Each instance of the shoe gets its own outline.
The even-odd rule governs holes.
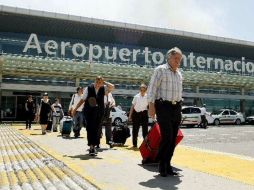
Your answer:
[[[46,132],[44,131],[43,130],[42,135],[46,135]]]
[[[92,148],[90,149],[89,150],[89,155],[91,156],[95,156],[96,152],[95,154],[95,150],[96,149]]]
[[[173,170],[173,169],[170,165],[167,169],[167,174],[172,175],[170,176],[175,176],[179,175],[179,173]]]
[[[99,144],[98,146],[97,144],[96,149],[100,149],[101,148]]]
[[[167,172],[165,163],[160,162],[159,165],[159,172],[161,177],[166,177],[167,176]]]
[[[113,148],[114,146],[114,144],[113,143],[109,143],[110,148]]]

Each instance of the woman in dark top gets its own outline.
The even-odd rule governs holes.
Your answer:
[[[48,98],[48,94],[46,93],[43,94],[43,100],[42,98],[38,113],[38,118],[41,125],[42,133],[44,135],[46,134],[46,130],[50,115],[52,109],[54,112],[54,108],[51,105],[51,103],[49,99]]]
[[[32,98],[32,95],[29,95],[28,98],[25,103],[26,117],[26,129],[31,129],[31,124],[34,119],[35,109],[35,104]]]

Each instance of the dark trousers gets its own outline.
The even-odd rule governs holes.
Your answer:
[[[32,129],[31,128],[31,124],[34,119],[34,114],[32,113],[27,112],[26,115],[26,128]]]
[[[144,139],[147,136],[148,132],[148,111],[146,110],[141,112],[137,112],[134,110],[133,109],[132,120],[133,124],[132,137],[132,141],[134,146],[137,146],[137,139],[140,126],[142,126],[142,135]]]
[[[102,128],[104,125],[105,129],[106,143],[107,144],[109,144],[112,140],[112,118],[104,118],[101,125],[100,126],[98,133],[98,138],[100,139],[102,135]]]
[[[94,146],[99,144],[99,140],[98,135],[101,122],[102,118],[102,115],[100,111],[96,107],[94,108],[89,109],[91,110],[85,111],[86,115],[85,113],[87,125],[86,129],[87,131],[88,146],[92,145]]]
[[[157,157],[161,164],[168,166],[172,165],[170,164],[175,148],[175,144],[178,131],[180,123],[181,123],[181,103],[177,103],[176,105],[172,105],[169,101],[155,100],[155,105],[157,120],[159,124],[161,133],[161,141],[158,154],[158,157]]]

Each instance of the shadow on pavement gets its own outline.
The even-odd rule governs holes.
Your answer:
[[[155,175],[153,179],[149,179],[148,181],[143,182],[139,182],[140,185],[150,188],[159,188],[165,190],[176,190],[179,188],[175,186],[182,182],[179,176],[174,176],[162,177],[158,175]]]
[[[175,186],[181,183],[181,178],[180,180],[181,175],[177,176],[172,176],[162,177],[158,174],[159,175],[155,175],[153,179],[149,179],[148,181],[143,182],[139,182],[140,185],[151,188],[159,188],[165,190],[175,190],[179,188]],[[144,165],[140,164],[137,164],[140,166],[149,171],[154,172],[158,172],[158,168],[158,163],[153,163]],[[173,167],[174,170],[178,172],[183,170]]]
[[[135,147],[127,147],[124,149],[135,151],[139,151],[139,148]]]
[[[63,155],[63,157],[78,158],[81,160],[85,160],[96,159],[103,159],[100,157],[95,156],[91,156],[88,154],[84,154],[80,155],[77,155],[73,156]]]
[[[67,136],[63,136],[60,134],[61,135],[57,135],[57,137],[63,137],[61,138],[71,140],[74,139],[78,139],[83,138],[85,137],[73,137]]]

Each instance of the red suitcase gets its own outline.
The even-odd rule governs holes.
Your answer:
[[[141,164],[157,162],[156,161],[156,158],[157,156],[161,138],[160,132],[160,128],[158,123],[155,123],[144,140],[139,148],[141,154],[143,159]],[[179,128],[176,141],[176,145],[183,139],[183,135],[180,129]]]

